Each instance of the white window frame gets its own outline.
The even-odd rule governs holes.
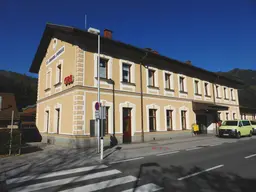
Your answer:
[[[230,97],[231,101],[236,101],[235,90],[234,88],[230,88]],[[232,93],[234,94],[231,94]]]
[[[230,113],[229,112],[225,112],[225,120],[231,120],[230,117]],[[227,116],[228,113],[228,119],[226,118]]]
[[[53,38],[52,48],[55,50],[57,46],[58,42],[58,39],[57,38]],[[56,41],[56,42],[53,41],[57,40]]]
[[[62,128],[61,124],[62,122],[62,104],[58,103],[54,106],[54,133],[57,133],[57,113],[56,109],[59,109],[60,110],[59,119],[59,134],[62,134],[61,128]]]
[[[135,84],[136,79],[135,74],[135,63],[127,60],[124,60],[120,59],[119,62],[119,67],[120,73],[119,71],[120,77],[120,89],[123,90],[126,88],[132,89],[132,91],[135,91],[135,85],[132,84]],[[130,83],[123,82],[123,64],[127,64],[130,65]]]
[[[170,76],[170,90],[174,90],[174,76],[173,72],[165,71],[163,71],[163,75],[164,89],[168,88],[166,87],[165,78],[165,74],[169,74]]]
[[[150,105],[146,105],[147,121],[147,132],[150,132],[149,123],[150,125],[149,120],[149,109],[155,109],[156,111],[156,122],[157,120],[156,125],[156,132],[162,131],[164,130],[160,130],[160,106],[159,106],[155,104],[148,104]]]
[[[185,97],[183,96],[187,97],[188,93],[187,84],[187,77],[185,75],[179,74],[178,75],[178,85],[179,97]],[[186,93],[181,93],[180,90],[181,92],[180,81],[180,77],[183,77],[184,79],[184,92]]]
[[[236,120],[237,118],[237,114],[234,110],[232,113],[232,120]],[[234,117],[235,114],[235,119]]]
[[[55,82],[56,84],[59,83],[60,83],[60,85],[63,81],[63,60],[59,60],[59,61],[56,65],[56,75]],[[60,82],[59,81],[59,67],[57,66],[61,66],[61,77]]]
[[[229,100],[229,88],[225,86],[223,86],[223,99],[225,100]],[[226,99],[225,97],[226,95]]]
[[[214,89],[215,89],[214,91],[215,91],[215,96],[217,100],[221,100],[222,97],[222,86],[217,84],[214,86]],[[217,95],[217,92],[218,92],[218,95]],[[217,89],[217,88],[219,88]],[[220,97],[218,98],[218,97]],[[218,90],[218,91],[217,90]]]
[[[171,110],[173,111],[172,114],[172,121],[173,131],[176,130],[177,130],[176,123],[176,108],[172,107],[174,106],[168,105],[164,107],[165,121],[165,130],[168,131],[167,124],[167,110]]]
[[[48,68],[46,72],[45,81],[46,79],[46,84],[45,89],[51,89],[52,81],[52,68]],[[48,73],[50,73],[49,77],[48,78]]]
[[[159,86],[158,75],[159,71],[158,69],[150,66],[148,66],[146,70],[146,79],[147,93],[159,94],[159,88],[158,90]],[[155,85],[154,86],[156,87],[151,87],[150,88],[148,79],[149,71],[149,70],[153,70],[155,71],[154,74],[154,81]]]
[[[108,61],[107,65],[109,66],[107,66],[108,70],[107,73],[108,79],[112,79],[113,78],[112,75],[113,75],[112,72],[113,58],[107,55],[101,54],[100,53],[100,58],[105,59],[109,60]],[[94,86],[97,86],[97,80],[98,82],[97,75],[97,60],[98,54],[96,53],[94,53]],[[106,81],[100,80],[100,84],[107,85],[108,85],[110,84]]]
[[[189,116],[190,112],[189,114],[189,109],[187,107],[183,106],[179,108],[179,116],[180,130],[182,130],[182,124],[181,115],[181,111],[184,111],[182,110],[186,111],[186,128],[187,126],[186,130],[192,129],[191,128],[191,126],[189,120],[190,114]]]
[[[51,122],[50,124],[51,116],[51,111],[49,106],[47,106],[44,110],[44,132],[47,133],[47,118],[46,111],[50,112],[49,113],[48,129],[48,133],[52,133],[51,130],[50,126]]]

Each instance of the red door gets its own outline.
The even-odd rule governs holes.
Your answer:
[[[129,108],[123,108],[123,143],[131,143],[131,109]]]

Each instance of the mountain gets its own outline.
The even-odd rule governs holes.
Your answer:
[[[28,105],[31,105],[36,103],[37,93],[37,78],[30,77],[25,74],[21,74],[9,71],[1,70],[0,71],[0,92],[14,93],[15,95],[17,106],[19,110],[24,107]]]
[[[242,69],[238,69],[236,68],[227,72],[218,72],[219,74],[227,76],[227,77],[235,79],[240,80],[244,83],[244,87],[243,85],[239,91],[238,89],[239,97],[239,102],[241,106],[243,106],[251,108],[256,108],[256,70]]]

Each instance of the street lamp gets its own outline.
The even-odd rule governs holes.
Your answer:
[[[100,64],[100,30],[93,28],[90,27],[88,30],[88,32],[93,34],[98,35],[98,51],[97,66],[97,73],[98,85],[97,89],[98,87],[98,100],[97,98],[99,105],[100,103],[100,76],[99,72]],[[97,119],[98,135],[98,154],[100,151],[100,118]]]

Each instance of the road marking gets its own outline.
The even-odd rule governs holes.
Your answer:
[[[191,174],[184,177],[183,177],[176,179],[180,181],[194,176],[204,173],[205,172],[206,172],[216,169],[223,167],[225,165],[220,165],[210,168],[207,169],[202,171]]]
[[[190,151],[200,149],[203,147],[196,147],[192,148],[186,149],[186,151]]]
[[[129,189],[121,192],[146,192],[148,191],[153,192],[158,191],[162,189],[163,189],[163,188],[156,185],[152,183],[148,183],[150,184],[143,185],[134,189],[135,188],[131,189]]]
[[[101,165],[97,166],[93,166],[77,168],[65,170],[49,173],[44,174],[37,176],[39,175],[34,175],[21,177],[17,178],[10,179],[6,181],[7,184],[18,183],[24,182],[27,181],[34,179],[42,179],[52,177],[61,176],[69,174],[78,173],[82,172],[89,171],[96,169],[108,168],[107,167],[109,166],[104,165]]]
[[[161,153],[156,155],[156,156],[160,156],[165,155],[174,154],[179,152],[181,151],[170,151],[172,152]]]
[[[217,146],[222,144],[224,143],[219,143],[210,145],[208,146],[212,147]]]
[[[143,157],[138,157],[136,158],[135,158],[123,160],[111,162],[108,164],[113,164],[120,163],[124,162],[137,160],[145,158]]]
[[[71,189],[64,190],[61,192],[71,192],[69,191],[76,192],[88,192],[95,191],[111,187],[124,184],[131,182],[133,182],[137,180],[137,178],[133,176],[125,176],[120,178],[109,180],[97,183],[87,185]]]
[[[66,184],[74,182],[86,181],[86,180],[98,178],[104,177],[121,173],[120,171],[116,170],[111,170],[109,171],[98,172],[96,173],[90,174],[83,176],[79,176],[62,179],[55,180],[42,183],[32,184],[33,185],[24,186],[12,189],[11,192],[28,192],[37,190],[41,190],[45,188],[52,187],[60,186]],[[87,191],[86,189],[85,191]]]
[[[251,158],[255,156],[256,156],[256,154],[254,154],[244,157],[246,159]]]

